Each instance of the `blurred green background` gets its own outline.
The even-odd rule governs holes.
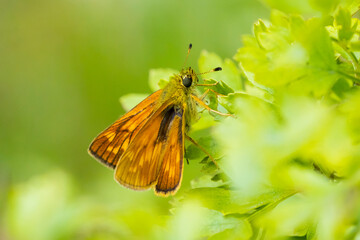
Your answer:
[[[148,71],[153,68],[181,68],[190,42],[194,45],[188,64],[197,69],[197,61],[200,51],[204,49],[218,54],[222,57],[231,58],[241,45],[240,35],[250,33],[255,19],[268,17],[269,11],[261,2],[252,0],[171,1],[157,0],[148,1],[100,0],[96,1],[44,0],[20,1],[0,0],[0,194],[1,212],[0,239],[116,239],[120,236],[142,238],[150,235],[156,238],[159,226],[164,225],[170,208],[169,200],[155,196],[152,191],[136,192],[121,187],[113,179],[113,173],[88,155],[87,148],[92,139],[101,131],[124,113],[118,101],[120,96],[129,93],[150,93],[148,85]],[[185,166],[182,191],[188,187],[190,179],[200,174],[195,162]]]

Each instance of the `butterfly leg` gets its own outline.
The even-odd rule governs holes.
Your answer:
[[[186,156],[185,158],[188,165],[189,165],[189,160]],[[186,148],[184,148],[184,156],[188,155],[186,153]]]
[[[213,157],[200,145],[193,139],[187,135],[185,135],[186,139],[188,140],[197,147],[205,153],[215,165],[219,170],[219,167],[217,163]]]
[[[219,93],[212,89],[210,89],[208,88],[202,95],[200,98],[202,100],[204,100],[205,96],[206,97],[209,92],[213,92],[216,96],[226,96],[224,95]],[[197,86],[215,86],[220,82],[216,81],[215,83],[209,84],[197,84]],[[206,81],[206,80],[207,79],[203,80]]]
[[[200,100],[202,100],[203,101],[209,92],[213,92],[216,96],[226,96],[217,92],[212,89],[207,89],[202,95],[200,98]]]
[[[213,112],[220,115],[225,116],[234,116],[231,114],[223,113],[215,110],[211,108],[202,101],[201,99],[194,95],[191,95],[192,98],[199,104],[207,110],[211,112]]]
[[[197,84],[197,86],[215,86],[220,82],[216,81],[215,83],[207,84]],[[206,81],[205,79],[204,81]],[[209,80],[208,79],[208,81],[209,81]]]

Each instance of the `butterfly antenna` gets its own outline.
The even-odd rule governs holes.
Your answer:
[[[183,69],[186,63],[190,52],[192,47],[192,46],[191,42],[189,45],[187,54],[183,65],[182,68]]]
[[[220,71],[223,69],[221,67],[217,67],[213,69],[212,70],[200,73],[199,73],[195,75],[200,75],[207,74],[213,72]]]

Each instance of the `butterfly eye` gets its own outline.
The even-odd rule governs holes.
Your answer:
[[[191,76],[185,76],[182,81],[184,86],[186,87],[190,87],[192,84],[192,80]]]

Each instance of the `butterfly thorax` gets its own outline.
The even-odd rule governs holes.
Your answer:
[[[197,95],[196,86],[198,82],[198,79],[193,69],[189,67],[184,69],[178,74],[176,74],[170,78],[168,85],[163,89],[162,93],[161,102],[167,101],[171,99],[171,101],[176,108],[180,108],[184,110],[184,114],[185,118],[186,126],[190,126],[192,121],[197,119],[196,105],[194,101],[190,95]]]

